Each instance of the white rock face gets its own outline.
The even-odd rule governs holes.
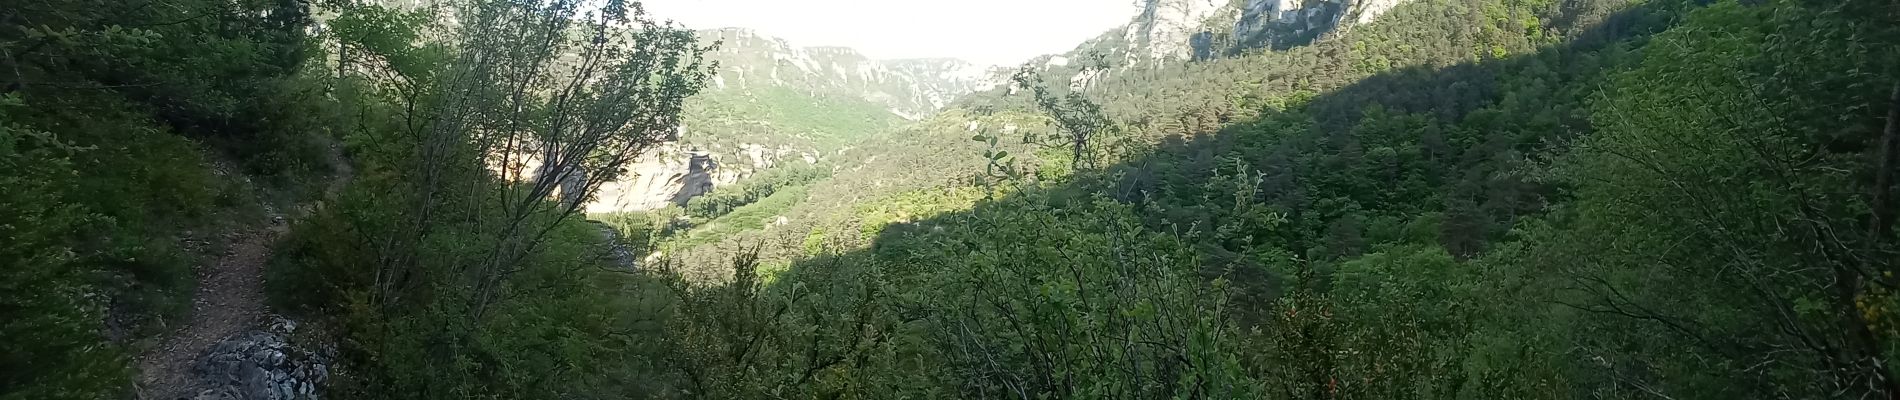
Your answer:
[[[766,169],[789,161],[816,164],[820,159],[816,150],[803,150],[787,145],[772,147],[751,143],[739,143],[730,157],[698,148],[691,148],[670,141],[645,150],[624,168],[626,172],[613,181],[603,183],[593,198],[583,204],[582,209],[588,213],[602,213],[655,210],[671,205],[683,205],[692,198],[708,193],[718,187],[732,184]],[[531,179],[541,166],[540,158],[530,154],[518,154],[505,163],[498,157],[491,157],[488,168],[502,179],[521,181]],[[590,179],[597,179],[607,175],[589,171],[575,180],[563,179],[563,187],[554,195],[559,199],[567,193],[579,193],[579,185]],[[725,146],[715,143],[711,147],[717,149]]]
[[[1396,7],[1406,0],[1361,0],[1357,6],[1358,12],[1354,22],[1358,24],[1362,24],[1371,22],[1380,16]]]
[[[1143,51],[1131,52],[1130,56],[1143,57],[1149,60],[1187,59],[1192,53],[1191,38],[1203,31],[1204,24],[1219,13],[1231,13],[1231,10],[1225,10],[1228,0],[1144,0],[1143,13],[1125,29],[1124,39]]]
[[[603,184],[595,199],[585,206],[587,213],[597,213],[651,210],[666,207],[677,194],[688,190],[688,184],[706,181],[689,177],[695,175],[705,175],[708,168],[717,168],[716,164],[700,166],[703,171],[694,171],[694,162],[697,157],[710,162],[705,152],[682,149],[677,144],[665,144],[644,152],[627,168],[628,172],[619,180]]]
[[[1138,0],[1143,11],[1119,32],[1120,46],[1108,46],[1109,53],[1116,55],[1126,64],[1187,60],[1210,56],[1235,47],[1245,48],[1268,47],[1279,49],[1306,44],[1325,33],[1369,22],[1407,0]],[[1057,56],[1046,61],[1045,67],[1063,65],[1068,58]],[[1104,39],[1096,39],[1095,44],[1104,43]],[[1105,50],[1101,46],[1091,50]]]
[[[627,168],[628,172],[616,181],[603,184],[595,198],[583,207],[590,213],[656,210],[671,205],[682,205],[691,198],[706,194],[719,187],[732,184],[761,171],[791,160],[802,161],[809,164],[819,161],[817,153],[786,146],[771,148],[760,144],[738,143],[738,159],[721,160],[717,154],[699,149],[687,149],[676,143],[667,143],[644,152]]]
[[[911,115],[908,119],[916,120],[943,108],[956,99],[979,89],[985,89],[1000,84],[990,79],[997,67],[982,66],[954,59],[905,59],[880,62],[890,73],[879,78],[894,90],[887,91],[901,104],[916,104],[911,108],[898,107]]]
[[[1247,43],[1277,48],[1300,45],[1324,33],[1345,29],[1353,25],[1369,23],[1406,0],[1247,0],[1234,25],[1234,38],[1237,43]]]

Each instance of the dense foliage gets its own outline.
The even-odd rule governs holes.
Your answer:
[[[191,246],[211,235],[194,235],[238,221],[255,221],[259,202],[240,174],[260,176],[266,197],[307,195],[326,169],[324,117],[312,82],[300,76],[310,49],[302,34],[309,15],[293,3],[269,1],[184,1],[150,2],[63,1],[10,4],[0,14],[0,89],[0,225],[0,344],[0,399],[77,399],[122,398],[132,384],[127,356],[190,306],[193,268],[215,250]]]
[[[400,399],[485,397],[514,398],[596,397],[638,389],[644,383],[619,370],[637,365],[628,353],[642,345],[625,339],[638,320],[621,316],[639,305],[613,295],[640,282],[616,275],[599,231],[579,220],[579,207],[639,155],[677,129],[684,99],[701,89],[707,72],[699,62],[703,51],[689,31],[651,21],[637,3],[610,1],[595,9],[574,1],[524,2],[476,1],[413,9],[361,5],[339,8],[334,41],[352,57],[339,62],[338,95],[357,129],[345,138],[358,159],[358,176],[339,203],[301,224],[281,250],[270,281],[281,304],[335,325],[345,361],[356,370],[333,387],[333,396]]]
[[[1095,75],[1084,66],[1031,69],[1032,73],[1093,76],[1086,88],[1038,87],[1035,79],[963,101],[965,109],[927,120],[889,152],[856,160],[874,171],[842,172],[814,184],[804,206],[783,213],[803,222],[730,237],[763,244],[766,261],[735,272],[730,284],[703,291],[744,290],[743,301],[692,303],[726,319],[695,323],[756,328],[755,334],[696,334],[688,371],[746,384],[710,397],[1509,398],[1804,398],[1885,396],[1895,392],[1892,372],[1891,209],[1896,71],[1891,3],[1495,2],[1408,2],[1371,24],[1304,46],[1166,66],[1119,66]],[[966,180],[888,170],[923,157],[934,167],[959,163]],[[1023,112],[1047,113],[1048,124],[994,120]],[[1095,104],[1114,125],[1086,121]],[[721,245],[699,247],[720,255],[748,247]],[[1072,162],[1083,168],[1069,174],[1050,167]]]
[[[0,399],[123,398],[129,390],[128,341],[178,313],[198,254],[179,246],[178,235],[254,216],[258,200],[237,172],[269,178],[265,196],[304,197],[325,168],[323,142],[340,138],[355,168],[349,187],[295,226],[274,257],[268,279],[277,307],[316,324],[343,356],[327,398],[1876,398],[1900,396],[1894,361],[1900,332],[1894,188],[1900,155],[1900,7],[1890,1],[1449,0],[1404,2],[1370,24],[1172,63],[1126,63],[1095,54],[1131,44],[1099,39],[1069,55],[1083,63],[1030,65],[1011,86],[969,96],[942,113],[899,126],[889,113],[858,102],[815,102],[798,91],[767,91],[703,103],[686,102],[708,83],[707,49],[688,30],[652,21],[635,2],[473,0],[400,8],[341,2],[189,1],[113,7],[87,1],[29,4],[0,11],[0,84],[0,344]],[[709,118],[714,134],[826,147],[825,161],[773,169],[668,210],[599,216],[618,236],[581,221],[580,204],[690,118]]]

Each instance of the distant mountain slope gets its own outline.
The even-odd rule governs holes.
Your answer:
[[[621,182],[612,183],[588,209],[592,212],[648,210],[685,202],[721,186],[735,183],[765,170],[787,164],[813,164],[850,144],[933,114],[960,96],[1000,83],[1000,75],[990,68],[955,59],[874,60],[848,47],[797,47],[784,40],[740,27],[698,31],[702,43],[720,45],[707,59],[718,63],[717,73],[706,91],[688,101],[683,128],[675,142],[648,151]]]
[[[625,185],[613,186],[592,211],[651,210],[686,201],[777,166],[834,161],[831,165],[853,170],[872,164],[906,178],[885,179],[893,183],[942,174],[947,168],[933,163],[950,162],[934,151],[925,169],[890,157],[835,157],[853,148],[894,150],[946,145],[917,138],[888,138],[885,132],[945,137],[963,151],[964,136],[986,126],[974,113],[962,112],[940,120],[927,118],[945,109],[1020,108],[1021,96],[1011,96],[1006,82],[1014,68],[981,67],[955,59],[875,60],[846,47],[798,47],[785,40],[747,29],[727,28],[698,31],[703,42],[720,42],[719,50],[708,56],[721,64],[709,90],[690,101],[685,132],[677,144],[666,147],[638,167]],[[1140,0],[1141,10],[1126,23],[1063,53],[1038,57],[1024,62],[1053,82],[1123,86],[1141,80],[1137,71],[1176,67],[1195,60],[1242,57],[1249,51],[1289,49],[1371,22],[1407,0]],[[1143,101],[1108,103],[1117,114],[1148,113],[1129,109],[1161,110]],[[1153,95],[1153,90],[1124,87],[1108,91],[1119,97]],[[1082,72],[1090,66],[1109,68],[1086,76]],[[1159,102],[1174,108],[1188,103]],[[1022,128],[1047,128],[1024,122]]]
[[[1497,49],[1520,51],[1588,34],[1581,28],[1617,8],[1613,0],[1593,1],[1585,5],[1521,10],[1521,17],[1489,25],[1444,19],[1446,15],[1486,15],[1483,0],[1444,4],[1398,0],[1270,1],[1147,0],[1145,10],[1127,23],[1066,53],[1039,57],[1026,62],[1058,91],[1083,90],[1128,130],[1123,138],[1133,148],[1164,145],[1185,136],[1215,132],[1234,121],[1252,119],[1268,107],[1284,107],[1314,93],[1336,90],[1385,71],[1458,62],[1481,50],[1494,57]],[[906,193],[970,186],[969,176],[982,173],[985,143],[969,140],[973,134],[1002,137],[997,149],[1007,151],[1031,177],[1060,177],[1069,173],[1066,153],[1029,143],[1031,138],[1058,134],[1020,89],[995,85],[962,98],[933,117],[890,129],[900,133],[862,142],[847,155],[829,160],[839,168],[831,177],[809,184],[809,189],[785,195],[796,205],[771,209],[767,224],[713,220],[685,234],[684,243],[719,253],[739,242],[785,240],[776,236],[799,236],[828,224],[862,224],[867,212],[875,214]],[[1337,96],[1320,102],[1321,116],[1358,115],[1357,108]],[[1189,31],[1227,38],[1213,44],[1218,51],[1196,49]],[[1190,170],[1205,173],[1221,167],[1197,158]],[[1101,61],[1108,70],[1082,76],[1084,66]],[[767,255],[795,259],[797,248]],[[1438,38],[1431,41],[1402,43],[1413,36]],[[1525,34],[1524,26],[1541,26],[1544,32]],[[1212,52],[1208,59],[1195,60],[1194,51]],[[1156,162],[1176,166],[1175,160],[1163,158]],[[918,212],[898,206],[899,214]],[[1281,51],[1277,45],[1301,43]],[[1417,98],[1385,93],[1392,98]],[[1525,21],[1554,21],[1543,25]]]
[[[1088,56],[1102,58],[1115,66],[1134,65],[1158,66],[1172,61],[1201,60],[1236,54],[1243,51],[1262,48],[1281,50],[1309,44],[1323,36],[1347,30],[1354,26],[1369,23],[1407,0],[1139,0],[1143,10],[1124,25],[1083,43],[1070,52],[1045,57],[1060,59]]]
[[[890,196],[927,187],[957,187],[980,167],[984,146],[967,138],[973,134],[1002,135],[1009,139],[998,145],[1040,175],[1066,175],[1066,158],[1018,138],[1054,134],[1012,85],[1005,85],[1015,68],[977,68],[956,60],[874,61],[846,48],[798,48],[756,32],[732,28],[700,32],[704,40],[722,40],[721,50],[710,57],[723,63],[718,76],[696,112],[701,137],[743,138],[745,143],[773,140],[806,143],[826,143],[854,138],[826,161],[836,169],[834,175],[756,202],[771,205],[725,218],[697,218],[679,234],[687,246],[724,242],[714,248],[783,234],[796,235],[827,223],[837,223]],[[1142,10],[1123,24],[1064,53],[1041,56],[1024,62],[1049,82],[1118,99],[1104,105],[1118,117],[1134,120],[1139,115],[1164,121],[1185,106],[1207,103],[1199,90],[1166,101],[1147,76],[1158,70],[1176,71],[1176,75],[1225,80],[1260,75],[1265,70],[1186,73],[1174,70],[1192,65],[1233,64],[1251,54],[1306,45],[1326,35],[1369,23],[1407,0],[1140,0]],[[887,114],[908,115],[910,110],[928,110],[932,117],[908,121],[878,118],[880,106]],[[734,130],[707,135],[705,122],[721,123],[713,128]],[[839,134],[835,132],[899,132],[893,135]],[[1085,75],[1086,68],[1107,68]],[[744,128],[766,133],[745,134]]]
[[[989,68],[956,59],[922,59],[874,60],[853,49],[844,47],[796,47],[781,39],[739,27],[699,31],[702,41],[719,41],[721,47],[708,57],[721,63],[719,75],[715,78],[713,92],[758,91],[774,88],[787,88],[815,97],[839,96],[857,99],[881,106],[893,114],[910,119],[916,119],[935,111],[956,97],[969,92],[990,80]]]

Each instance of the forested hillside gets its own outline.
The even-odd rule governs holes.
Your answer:
[[[754,382],[718,396],[862,394],[879,397],[1497,398],[1554,397],[1672,398],[1853,397],[1891,394],[1885,273],[1894,257],[1889,211],[1894,84],[1892,6],[1880,3],[1403,2],[1370,22],[1281,51],[1265,46],[1205,60],[1149,66],[1091,54],[1113,41],[1096,41],[1060,58],[1038,60],[1013,88],[973,97],[860,159],[864,167],[814,184],[771,211],[787,220],[710,245],[694,230],[673,250],[696,275],[724,276],[708,266],[722,254],[761,254],[708,291],[738,292],[745,300],[707,298],[695,314],[740,315],[755,335],[718,316],[699,320],[700,372]]]
[[[301,77],[309,59],[318,53],[301,38],[310,18],[307,9],[291,3],[203,1],[127,4],[114,1],[63,1],[55,2],[11,2],[0,8],[0,109],[0,399],[123,398],[130,394],[134,357],[191,313],[196,286],[194,265],[212,262],[236,242],[233,237],[273,215],[272,205],[315,196],[333,165],[325,161],[332,126],[320,86]]]
[[[1882,0],[1408,0],[1269,1],[1147,0],[1127,25],[994,78],[952,61],[876,62],[838,49],[800,49],[741,30],[695,31],[647,14],[637,2],[463,0],[395,3],[166,0],[124,5],[72,0],[0,8],[0,179],[0,399],[926,398],[1461,399],[1900,398],[1900,307],[1895,178],[1900,165],[1900,3]],[[755,144],[823,147],[811,161],[792,160],[662,209],[589,215],[586,208],[645,158],[716,115],[715,135]],[[196,347],[201,317],[229,311],[219,279],[254,254],[266,259],[250,331]],[[260,337],[276,338],[268,351],[225,352]]]

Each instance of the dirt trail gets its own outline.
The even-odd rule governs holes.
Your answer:
[[[235,234],[226,253],[213,265],[201,266],[197,272],[199,282],[188,324],[181,329],[170,333],[159,345],[147,351],[139,361],[141,398],[172,399],[188,396],[195,377],[192,371],[195,360],[225,338],[258,326],[268,311],[264,301],[264,268],[270,258],[271,248],[277,238],[289,229],[280,217],[272,216],[268,225]]]
[[[146,350],[138,359],[137,393],[140,399],[169,399],[190,398],[199,383],[194,369],[198,361],[214,346],[228,338],[263,325],[269,312],[265,299],[265,270],[277,240],[289,231],[289,223],[277,207],[267,205],[267,219],[226,235],[226,251],[214,264],[198,266],[196,273],[198,281],[188,324],[167,334],[158,345]],[[334,175],[319,198],[291,208],[294,218],[302,218],[322,207],[325,199],[335,199],[353,178],[353,168],[343,156],[340,147],[333,144],[327,161],[332,164]]]

